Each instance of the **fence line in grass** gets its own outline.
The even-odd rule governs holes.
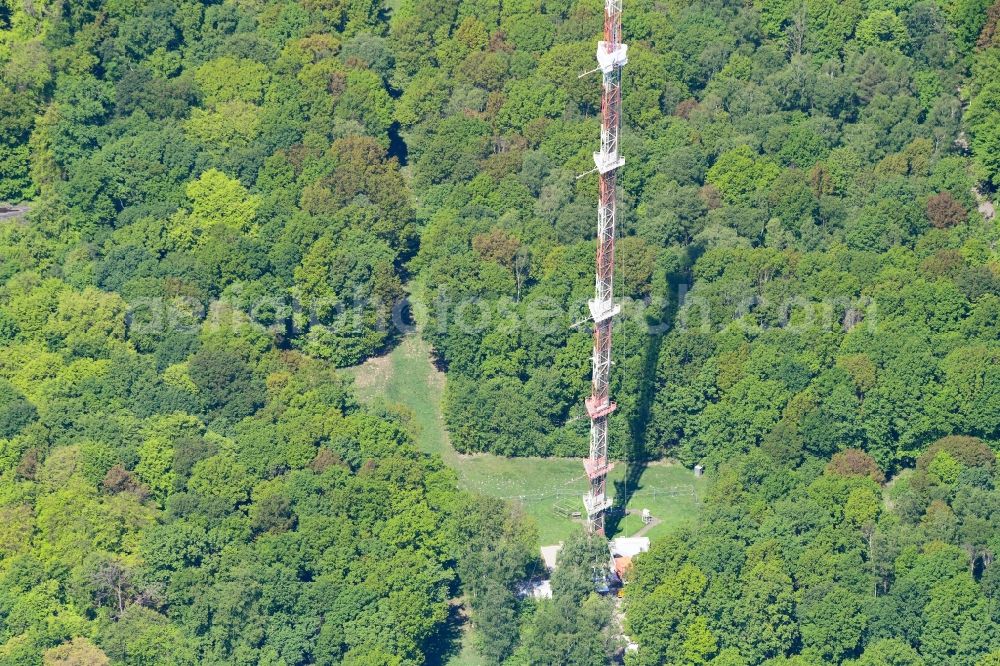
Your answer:
[[[690,484],[684,484],[663,488],[642,487],[642,493],[654,501],[658,497],[668,497],[691,496],[695,495],[695,486]],[[578,498],[582,496],[581,492],[571,490],[559,489],[540,493],[508,496],[501,498],[507,500],[517,500],[523,502],[534,502],[552,498]],[[620,498],[616,497],[615,502],[616,506],[620,506],[619,502]]]

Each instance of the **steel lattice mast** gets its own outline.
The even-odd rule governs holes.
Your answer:
[[[608,418],[616,407],[609,394],[609,379],[611,360],[613,317],[620,311],[613,298],[613,278],[617,203],[616,180],[617,171],[625,163],[619,151],[619,137],[621,126],[621,69],[627,62],[627,45],[621,44],[621,22],[622,0],[605,0],[604,40],[599,42],[597,52],[598,68],[602,75],[602,120],[600,152],[594,153],[595,171],[600,173],[595,298],[588,303],[594,324],[594,338],[592,380],[592,393],[585,403],[591,422],[591,436],[589,457],[584,464],[590,483],[589,491],[584,500],[590,532],[603,533],[605,512],[613,503],[606,493],[607,474],[613,468],[608,459]]]

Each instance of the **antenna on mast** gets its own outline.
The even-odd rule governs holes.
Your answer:
[[[606,496],[607,476],[613,466],[608,459],[608,419],[618,406],[610,400],[609,388],[612,342],[613,319],[621,310],[614,302],[613,287],[617,193],[616,184],[617,170],[625,164],[619,150],[619,138],[621,127],[621,69],[628,62],[626,45],[621,43],[621,24],[622,0],[605,0],[604,40],[599,41],[596,56],[602,79],[602,119],[600,151],[593,154],[596,171],[600,175],[596,261],[595,298],[589,302],[591,318],[594,322],[592,367],[592,392],[585,402],[591,422],[591,432],[589,456],[584,465],[590,484],[589,491],[583,498],[590,533],[604,534],[606,511],[613,505],[613,499]]]

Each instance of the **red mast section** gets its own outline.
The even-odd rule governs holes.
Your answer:
[[[592,393],[585,403],[591,422],[591,436],[589,457],[585,462],[585,469],[590,482],[589,493],[583,497],[590,532],[603,534],[605,513],[614,503],[606,494],[607,476],[613,465],[608,460],[608,418],[616,408],[609,395],[613,319],[620,311],[613,298],[613,278],[617,203],[616,180],[617,170],[625,164],[618,147],[621,124],[621,69],[627,62],[627,45],[621,43],[621,22],[622,0],[605,0],[604,40],[599,42],[597,52],[598,68],[602,75],[602,119],[600,152],[594,153],[595,170],[600,178],[599,193],[595,299],[589,301],[590,314],[594,322],[594,336],[592,380]]]

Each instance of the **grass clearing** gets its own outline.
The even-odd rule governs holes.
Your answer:
[[[464,456],[457,468],[462,486],[489,495],[519,501],[538,524],[540,541],[545,545],[562,541],[573,531],[581,529],[582,522],[557,514],[556,504],[565,504],[582,511],[582,496],[588,488],[581,460],[560,458],[506,458],[490,455]],[[627,509],[635,514],[624,517],[619,524],[618,535],[631,536],[642,528],[641,511],[645,507],[662,522],[648,532],[648,536],[655,538],[694,517],[702,486],[689,471],[677,465],[657,464],[645,468],[638,489],[633,489]],[[622,496],[625,466],[620,464],[609,474],[609,495]]]
[[[470,629],[463,632],[460,644],[460,651],[447,661],[447,666],[486,666],[486,661],[478,653],[472,641],[472,633]]]
[[[431,363],[429,346],[416,334],[409,334],[391,353],[347,370],[354,378],[359,398],[368,403],[380,400],[401,405],[413,412],[417,443],[421,450],[440,455],[457,473],[461,487],[493,496],[519,501],[537,523],[542,544],[558,543],[580,527],[580,521],[557,514],[555,506],[561,503],[581,511],[586,484],[581,460],[562,458],[508,458],[487,454],[465,455],[457,453],[450,445],[441,410],[445,378]],[[704,482],[679,465],[653,463],[644,470],[637,488],[633,488],[628,507],[629,513],[619,523],[618,535],[632,535],[642,528],[641,510],[647,507],[660,522],[645,533],[653,540],[695,517]],[[622,496],[626,465],[619,463],[609,477],[609,495]]]

